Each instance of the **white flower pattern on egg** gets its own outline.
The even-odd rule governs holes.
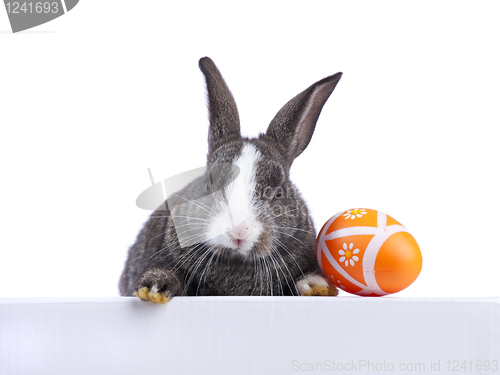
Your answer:
[[[355,254],[358,254],[360,250],[356,248],[356,249],[352,250],[354,246],[353,242],[348,245],[345,242],[343,245],[343,251],[342,249],[338,251],[338,254],[342,256],[339,259],[340,263],[344,262],[345,266],[350,266],[348,265],[354,266],[355,262],[359,261],[359,257]]]
[[[346,220],[349,219],[354,220],[354,219],[363,217],[363,215],[367,214],[366,210],[364,209],[360,209],[356,208],[348,211],[345,213],[343,215]]]

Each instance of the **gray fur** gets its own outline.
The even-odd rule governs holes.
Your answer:
[[[321,274],[316,259],[315,251],[316,235],[308,210],[300,194],[289,178],[289,170],[293,161],[308,145],[323,106],[341,77],[341,72],[326,78],[314,84],[286,104],[272,121],[266,133],[254,139],[243,138],[240,134],[239,117],[234,99],[215,64],[207,57],[200,59],[200,67],[206,78],[210,124],[208,138],[207,173],[167,200],[166,209],[158,209],[153,213],[140,232],[135,243],[131,248],[119,283],[120,295],[130,296],[144,286],[150,288],[154,286],[169,297],[184,295],[297,295],[296,283],[308,274]],[[228,166],[240,155],[245,144],[253,144],[261,155],[257,163],[255,179],[256,185],[254,204],[258,219],[265,229],[246,256],[233,249],[208,243],[203,234],[219,205],[224,205],[224,188],[230,179],[232,171]],[[222,192],[217,201],[206,204],[200,199],[215,191]],[[193,240],[191,246],[181,247],[178,235],[182,232]]]

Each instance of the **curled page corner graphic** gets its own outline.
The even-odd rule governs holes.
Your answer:
[[[63,15],[73,9],[78,4],[79,0],[4,0],[4,4],[13,33],[18,32],[32,28],[48,22]]]
[[[79,1],[80,0],[64,0],[65,4],[66,4],[66,8],[67,12],[68,12],[76,6]]]

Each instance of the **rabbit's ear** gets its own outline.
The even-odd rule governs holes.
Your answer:
[[[223,144],[234,139],[241,139],[239,115],[235,101],[219,70],[210,58],[204,57],[199,60],[199,67],[205,76],[206,82],[208,100],[209,118],[210,123],[208,139],[208,144],[209,154]]]
[[[309,143],[315,128],[320,113],[325,103],[341,78],[342,72],[337,74],[327,77],[315,83],[292,99],[282,107],[270,124],[266,133],[282,151],[287,159],[288,165],[291,165],[295,158],[302,153]]]

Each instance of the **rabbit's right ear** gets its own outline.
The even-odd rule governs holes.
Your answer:
[[[199,66],[205,77],[207,90],[210,128],[209,126],[208,145],[208,151],[209,155],[221,145],[233,140],[241,139],[239,116],[235,101],[219,70],[210,58],[204,57],[199,60]]]
[[[295,158],[302,153],[309,143],[315,128],[320,113],[325,103],[341,78],[342,73],[338,73],[325,78],[315,83],[285,104],[277,114],[268,127],[266,134],[283,153],[289,167]]]

